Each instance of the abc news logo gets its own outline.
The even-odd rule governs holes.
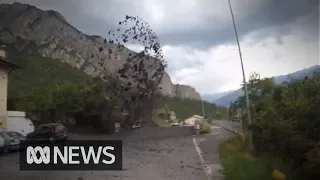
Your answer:
[[[41,144],[43,145],[36,144],[32,145],[32,142],[25,142],[29,144],[26,148],[26,151],[20,153],[20,169],[23,170],[122,170],[122,141],[67,141],[63,143],[56,145],[49,145]]]
[[[87,164],[91,163],[90,162],[91,159],[95,165],[96,164],[100,163],[100,158],[102,154],[108,157],[112,160],[108,160],[102,159],[102,163],[109,165],[114,163],[116,159],[114,155],[108,152],[108,150],[114,150],[114,147],[110,146],[102,147],[103,146],[98,147],[98,151],[95,151],[94,147],[90,146],[87,152],[86,151],[85,147],[81,146],[82,147],[76,146],[63,147],[63,152],[61,152],[59,147],[55,146],[51,148],[47,146],[43,147],[37,146],[35,147],[28,147],[26,151],[27,155],[27,163],[30,164],[40,164],[42,163],[47,164],[52,163],[50,157],[50,150],[53,149],[53,164],[57,164],[61,162],[64,164],[80,164],[80,160],[74,160],[74,157],[76,157],[80,155],[82,157],[83,163]],[[38,158],[36,153],[40,153],[40,157]],[[79,150],[79,148],[81,153],[75,152],[75,151]],[[60,161],[57,160],[59,159]]]

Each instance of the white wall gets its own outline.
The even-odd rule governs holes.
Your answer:
[[[194,125],[196,120],[198,119],[192,117],[187,119],[186,118],[185,123],[188,125],[192,125],[193,126]]]
[[[0,130],[1,128],[5,129],[7,126],[7,90],[8,78],[8,74],[7,69],[0,67]]]
[[[25,112],[17,111],[8,111],[7,132],[8,131],[13,131],[21,133],[22,135],[26,135],[29,133],[34,131],[34,126],[31,120],[26,118],[25,116]]]

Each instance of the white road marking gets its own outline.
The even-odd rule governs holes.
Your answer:
[[[212,171],[210,167],[211,166],[209,166],[206,164],[205,164],[202,154],[202,152],[197,142],[195,137],[193,137],[193,142],[195,147],[200,159],[200,161],[203,166],[203,168],[205,172],[206,176],[209,179],[207,180],[212,180]]]

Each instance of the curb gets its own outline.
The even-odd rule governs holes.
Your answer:
[[[236,134],[241,135],[241,133],[237,131],[233,130],[230,129],[217,124],[211,123],[209,124],[215,125],[227,130]]]

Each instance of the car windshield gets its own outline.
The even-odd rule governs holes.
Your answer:
[[[15,132],[8,132],[7,134],[11,137],[18,137],[23,136],[19,133]]]
[[[57,125],[56,128],[57,131],[62,131],[65,127],[62,125]]]
[[[45,131],[50,130],[53,128],[51,126],[43,125],[38,127],[37,127],[35,131]]]

